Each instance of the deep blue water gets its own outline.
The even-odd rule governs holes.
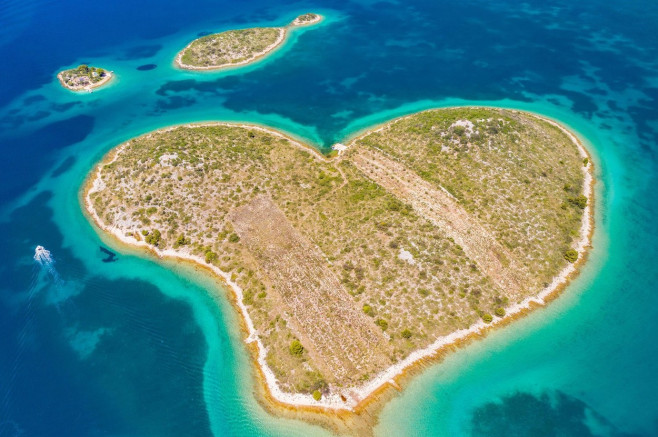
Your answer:
[[[4,0],[0,5],[0,148],[0,398],[0,435],[55,436],[299,435],[324,434],[320,428],[268,416],[253,399],[253,380],[234,314],[221,288],[191,269],[158,263],[116,247],[95,233],[81,213],[78,196],[83,179],[105,152],[126,139],[165,125],[204,120],[236,120],[256,122],[282,129],[323,149],[360,130],[403,114],[437,106],[484,104],[526,109],[553,117],[574,129],[593,149],[597,171],[597,226],[589,264],[557,303],[462,350],[424,372],[384,409],[376,431],[378,435],[571,436],[658,436],[658,201],[658,4],[636,0],[615,4],[598,1],[458,1],[454,0],[270,2],[180,1],[109,2]],[[176,51],[201,33],[254,25],[280,25],[309,10],[327,16],[320,26],[296,31],[283,49],[256,65],[220,73],[195,74],[176,70],[171,64]],[[58,70],[86,62],[114,70],[118,77],[110,86],[90,94],[73,94],[61,88],[54,77]],[[50,250],[56,262],[51,272],[31,259],[37,243]],[[117,253],[117,262],[105,263],[101,245]]]

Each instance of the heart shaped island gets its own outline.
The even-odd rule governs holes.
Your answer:
[[[430,110],[399,118],[356,137],[327,156],[279,132],[259,126],[218,123],[178,126],[156,131],[126,142],[110,152],[89,177],[84,193],[86,209],[99,227],[126,243],[144,247],[160,255],[187,259],[210,268],[232,291],[247,332],[245,336],[266,387],[266,397],[276,403],[328,410],[356,411],[384,386],[398,387],[401,375],[416,363],[436,356],[452,344],[480,334],[543,303],[562,289],[583,258],[592,231],[592,163],[576,136],[554,122],[529,113],[493,108],[470,107]]]

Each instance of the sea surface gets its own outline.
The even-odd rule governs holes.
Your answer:
[[[596,230],[588,264],[564,294],[550,306],[459,351],[423,372],[383,409],[375,433],[384,436],[658,436],[658,3],[653,1],[535,0],[266,1],[114,0],[110,2],[59,0],[3,0],[0,4],[0,390],[0,436],[326,436],[324,429],[268,415],[253,398],[255,380],[226,291],[193,269],[165,263],[116,246],[94,230],[80,210],[80,188],[87,174],[109,149],[130,138],[164,126],[202,120],[246,121],[279,128],[324,150],[367,127],[422,109],[458,105],[491,105],[529,110],[557,119],[577,132],[592,151],[596,168]],[[173,68],[174,54],[199,34],[239,27],[286,24],[301,12],[319,12],[327,18],[320,26],[295,30],[285,47],[253,66],[216,73],[190,73]],[[78,95],[61,88],[55,77],[58,70],[87,62],[114,71],[117,78],[104,89]],[[52,261],[32,259],[37,244],[49,249]],[[117,254],[110,258],[101,247]]]

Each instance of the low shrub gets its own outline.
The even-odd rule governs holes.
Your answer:
[[[304,350],[303,346],[299,340],[293,340],[289,346],[289,350],[292,355],[294,355],[298,356],[302,354]]]
[[[569,203],[570,203],[576,206],[581,209],[584,209],[587,205],[587,197],[583,195],[578,195],[580,196],[570,197],[568,199]]]
[[[206,263],[211,263],[217,260],[218,259],[218,255],[217,254],[210,250],[209,250],[205,252],[205,259]]]
[[[161,234],[159,230],[155,229],[147,235],[146,234],[145,240],[147,243],[157,247],[160,243],[161,238]]]
[[[564,253],[564,257],[568,262],[573,263],[577,260],[579,255],[577,251],[573,249],[569,249]]]

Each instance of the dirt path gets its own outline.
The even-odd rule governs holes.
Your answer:
[[[321,252],[294,229],[279,208],[267,196],[260,196],[232,212],[230,218],[241,240],[256,259],[274,285],[272,290],[277,293],[286,307],[302,343],[312,356],[316,364],[340,383],[357,380],[366,374],[377,371],[390,365],[390,349],[386,337],[373,321],[355,306],[354,302],[336,276],[329,268]]]
[[[464,251],[495,284],[505,291],[520,295],[523,288],[523,281],[513,257],[480,223],[464,210],[450,194],[443,190],[434,186],[404,166],[375,151],[360,149],[353,156],[353,162],[363,173],[404,202],[409,204],[421,215],[441,229],[459,245]]]

